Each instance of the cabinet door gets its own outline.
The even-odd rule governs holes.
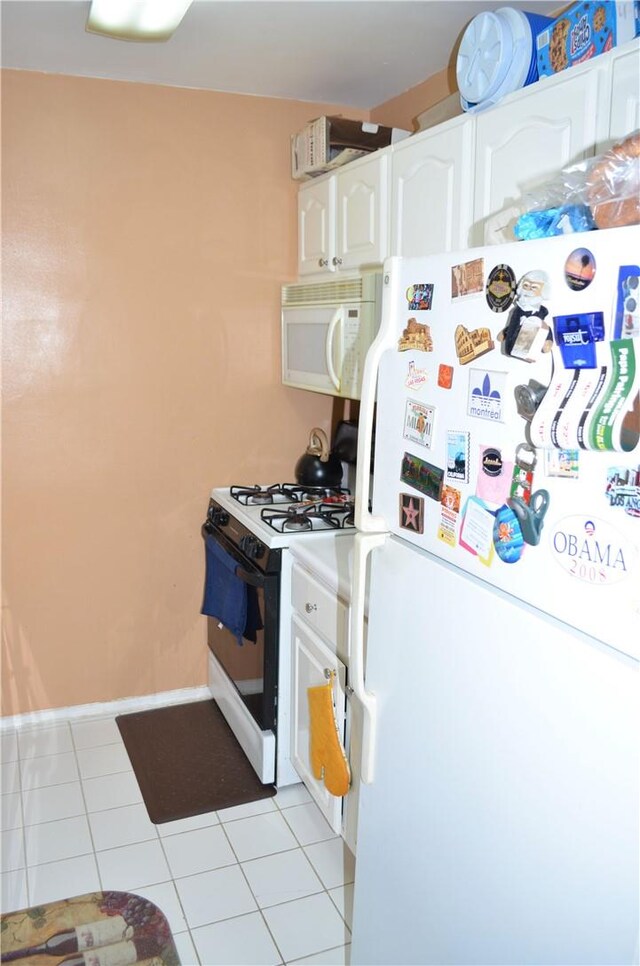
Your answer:
[[[467,247],[472,219],[474,118],[465,117],[404,141],[393,151],[391,159],[391,254],[401,256],[420,256]]]
[[[322,781],[315,778],[310,766],[310,730],[307,688],[327,683],[326,670],[337,672],[334,681],[334,702],[339,735],[344,742],[345,734],[346,697],[345,693],[346,673],[345,667],[317,635],[294,614],[292,621],[293,675],[292,686],[293,718],[292,741],[292,761],[297,772],[334,831],[341,835],[342,817],[342,799],[330,794]]]
[[[485,220],[513,204],[521,204],[529,189],[557,176],[562,168],[593,154],[595,149],[598,95],[601,78],[600,71],[586,69],[571,77],[542,80],[510,98],[508,102],[479,114],[476,119],[476,164],[473,245],[483,245]],[[513,218],[506,220],[501,232],[491,237],[490,241],[513,241]]]
[[[636,40],[629,49],[612,58],[611,67],[611,90],[609,140],[603,149],[624,138],[640,128],[640,44]]]
[[[388,188],[387,183],[388,153],[378,152],[374,158],[348,165],[336,174],[336,218],[337,226],[336,249],[336,268],[350,270],[360,268],[366,265],[380,265],[388,255]]]
[[[335,271],[333,260],[335,253],[335,178],[326,178],[319,181],[312,181],[300,187],[298,195],[298,267],[300,275],[305,275]]]

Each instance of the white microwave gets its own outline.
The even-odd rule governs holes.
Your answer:
[[[381,272],[366,272],[353,277],[295,283],[282,287],[282,381],[285,385],[352,399],[359,399],[365,356],[376,334],[379,324],[382,277]]]

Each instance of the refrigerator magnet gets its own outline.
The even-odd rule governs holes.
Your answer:
[[[545,475],[549,477],[568,478],[578,478],[579,474],[579,449],[544,449],[545,469]]]
[[[508,374],[480,369],[471,369],[469,373],[468,405],[467,411],[470,416],[495,422],[503,422],[503,404],[507,379]]]
[[[622,467],[617,466],[608,468],[607,475],[606,496],[611,507],[622,509],[626,513],[633,517],[640,518],[640,465],[633,468],[628,466]]]
[[[602,312],[592,312],[572,315],[554,316],[553,320],[555,339],[561,353],[563,364],[566,369],[596,368],[597,363],[595,342],[604,341],[604,317]]]
[[[628,532],[618,529],[607,522],[594,516],[588,517],[582,514],[573,514],[556,520],[549,535],[548,547],[556,563],[573,578],[600,587],[608,587],[627,578],[635,572],[637,549]]]
[[[619,268],[618,276],[617,299],[613,333],[614,339],[629,338],[638,338],[640,334],[640,267],[636,265],[624,265]]]
[[[511,497],[507,500],[507,504],[513,511],[518,521],[523,538],[526,543],[536,546],[539,544],[545,516],[550,502],[550,496],[547,490],[541,489],[531,494],[530,500],[526,502],[518,497]]]
[[[440,468],[433,465],[405,451],[402,461],[401,470],[401,481],[415,488],[433,500],[440,501],[442,486],[445,472]]]
[[[517,445],[510,489],[510,497],[521,499],[525,504],[529,504],[531,498],[533,481],[533,472],[537,462],[537,455],[535,449],[527,442]]]
[[[565,282],[572,291],[580,291],[587,287],[592,281],[594,277],[596,268],[595,259],[591,251],[586,248],[578,248],[571,252],[566,260],[564,268]]]
[[[431,310],[432,306],[434,285],[430,283],[417,283],[408,287],[406,294],[409,311],[420,311]]]
[[[640,395],[637,389],[638,362],[635,345],[636,339],[622,339],[610,342],[609,347],[612,365],[610,378],[595,404],[588,430],[589,448],[602,451],[615,450],[631,451],[637,446],[640,435]]]
[[[470,434],[467,432],[447,430],[447,462],[446,475],[447,479],[454,480],[465,483],[469,481],[469,444]]]
[[[424,529],[424,498],[402,493],[399,496],[400,507],[400,517],[399,524],[401,528],[415,533],[422,534]]]
[[[443,507],[441,508],[441,516],[437,532],[437,538],[452,548],[456,546],[456,526],[458,518],[458,514],[452,512]]]
[[[450,512],[456,514],[460,513],[461,501],[461,491],[458,489],[447,484],[442,486],[441,502],[442,506]]]
[[[410,318],[398,342],[398,351],[417,350],[415,351],[429,352],[433,351],[433,345],[429,325],[418,323],[415,318]]]
[[[451,266],[451,297],[454,301],[459,299],[481,294],[484,290],[484,260],[479,258]]]
[[[408,373],[405,381],[405,385],[408,389],[416,391],[421,389],[427,383],[427,373],[426,369],[417,367],[414,361],[410,361],[408,367]]]
[[[493,540],[496,553],[501,560],[506,563],[515,563],[521,558],[524,548],[524,541],[521,528],[515,513],[508,505],[504,504],[496,513],[493,531]]]
[[[439,364],[438,371],[437,384],[440,388],[447,389],[452,389],[454,370],[452,366],[444,364]]]
[[[532,270],[523,275],[517,285],[515,303],[509,314],[505,328],[498,334],[497,339],[502,345],[503,354],[529,362],[535,362],[543,351],[550,351],[552,344],[551,330],[545,321],[549,310],[541,303],[550,297],[550,285],[547,273],[541,270]]]
[[[479,449],[479,462],[480,468],[477,479],[476,488],[476,495],[486,502],[496,506],[503,504],[509,495],[513,471],[513,462],[503,459],[501,450],[492,446],[481,445]]]
[[[435,408],[410,399],[406,404],[403,437],[428,448],[431,448],[434,426]]]
[[[486,567],[491,565],[495,551],[493,540],[493,530],[495,519],[494,514],[490,512],[481,500],[474,496],[469,496],[464,507],[459,540],[459,546],[476,556]]]
[[[538,407],[542,401],[547,391],[548,387],[531,378],[528,383],[517,385],[514,390],[517,411],[519,415],[527,421],[531,421]]]
[[[489,328],[483,327],[471,331],[459,323],[455,330],[454,341],[456,354],[461,365],[465,365],[494,349],[494,345]]]
[[[456,537],[456,530],[461,503],[461,494],[459,490],[448,485],[444,485],[442,490],[441,503],[441,513],[440,520],[437,532],[437,538],[446,544],[451,547],[455,547]]]
[[[490,271],[487,281],[485,296],[490,309],[494,312],[499,313],[506,311],[513,303],[516,291],[516,279],[512,268],[506,264],[498,264]]]

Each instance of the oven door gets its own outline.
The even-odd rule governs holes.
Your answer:
[[[260,618],[257,622],[256,642],[244,638],[241,645],[234,634],[215,618],[208,617],[208,647],[232,683],[239,698],[261,731],[276,730],[279,599],[279,574],[265,574],[221,533],[204,525],[201,532],[205,541],[215,540],[237,563],[236,576],[246,584],[251,607],[257,607]]]

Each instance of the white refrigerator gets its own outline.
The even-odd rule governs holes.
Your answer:
[[[639,858],[640,624],[640,317],[638,307],[640,228],[622,228],[415,259],[389,259],[385,265],[381,327],[366,360],[360,422],[349,682],[363,710],[363,748],[351,964],[615,964],[638,963]],[[371,504],[367,498],[374,408],[375,456]],[[363,632],[364,596],[369,582],[368,632]]]

